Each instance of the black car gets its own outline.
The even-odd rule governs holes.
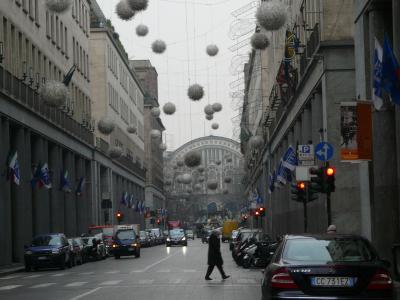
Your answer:
[[[178,245],[187,246],[187,239],[185,235],[185,233],[183,229],[174,229],[169,231],[169,234],[166,240],[166,246],[169,247],[173,245]]]
[[[383,300],[394,299],[392,279],[388,270],[389,263],[380,259],[369,241],[359,236],[351,235],[289,235],[284,237],[277,248],[271,262],[265,270],[262,286],[262,299],[344,299],[348,300],[355,299],[366,299]]]
[[[69,238],[68,241],[70,246],[70,250],[71,256],[72,266],[80,265],[84,263],[83,247],[83,242],[81,238]]]
[[[67,239],[64,234],[60,233],[53,233],[51,234],[43,234],[35,236],[31,244],[26,246],[25,247],[24,259],[25,263],[25,270],[30,271],[33,267],[34,271],[40,268],[57,267],[64,270],[66,266],[71,267],[72,265],[72,257],[71,253],[70,246]]]
[[[149,234],[145,231],[140,231],[140,244],[142,248],[146,247],[150,247],[150,241]]]
[[[115,259],[119,259],[122,256],[129,256],[133,255],[138,258],[140,255],[140,243],[139,238],[136,234],[135,230],[131,229],[121,229],[123,230],[118,230],[115,234],[113,238],[113,252]]]

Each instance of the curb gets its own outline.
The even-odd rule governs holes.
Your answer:
[[[0,269],[0,277],[6,276],[14,273],[21,272],[24,270],[24,266],[22,265],[20,266],[16,266],[16,267]]]

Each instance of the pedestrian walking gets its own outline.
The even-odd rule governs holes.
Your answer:
[[[225,273],[222,266],[223,265],[223,261],[220,249],[220,243],[219,234],[217,231],[213,231],[210,236],[209,240],[208,261],[208,266],[209,264],[205,278],[205,280],[211,280],[213,279],[209,277],[213,271],[215,266],[216,266],[221,274],[222,278],[225,279],[229,278],[230,276],[225,274]]]

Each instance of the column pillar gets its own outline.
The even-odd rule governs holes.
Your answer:
[[[11,201],[10,182],[6,180],[0,180],[0,188],[1,192],[0,203],[0,228],[3,228],[0,231],[0,244],[3,245],[0,257],[0,265],[12,264],[12,222]],[[0,138],[1,142],[0,155],[0,161],[6,162],[10,151],[10,144],[9,123],[8,119],[0,116]]]
[[[78,235],[84,232],[87,232],[88,227],[86,219],[88,215],[87,202],[88,201],[87,196],[87,192],[90,188],[85,181],[85,185],[81,195],[76,195],[76,206],[77,228],[77,233]],[[82,177],[86,180],[85,163],[82,157],[78,157],[75,161],[76,171],[76,181],[78,185]]]
[[[64,157],[64,170],[67,170],[70,175],[70,180],[72,187],[72,192],[64,194],[64,210],[65,234],[68,236],[73,236],[76,232],[76,196],[75,192],[77,185],[77,183],[75,175],[75,171],[74,154],[68,150],[65,150],[63,157]]]
[[[310,107],[306,107],[303,112],[302,117],[302,144],[308,144],[308,142],[312,140],[312,128],[311,111]]]
[[[323,128],[322,113],[322,95],[319,93],[315,93],[311,101],[312,105],[311,106],[311,128],[312,132],[311,136],[313,144],[315,145],[319,143],[320,141],[320,129]]]
[[[52,171],[53,187],[50,191],[50,232],[64,232],[64,191],[60,190],[60,177],[64,175],[64,171],[62,163],[62,152],[60,146],[56,144],[49,144],[49,166],[51,166]],[[73,188],[72,183],[70,180],[70,173],[68,179],[72,188]]]

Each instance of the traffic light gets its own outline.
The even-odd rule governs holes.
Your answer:
[[[260,216],[264,217],[262,216],[265,216],[265,207],[261,207],[259,208]]]
[[[325,179],[326,185],[325,187],[326,193],[330,193],[335,191],[335,179],[336,169],[332,167],[327,167],[325,170]]]
[[[261,216],[260,215],[260,212],[258,208],[257,210],[255,210],[254,216],[257,217]]]
[[[305,182],[301,182],[303,181],[299,182],[294,186],[292,184],[292,191],[291,189],[292,196],[292,200],[299,202],[304,202],[306,199],[306,186]]]
[[[119,211],[116,212],[116,216],[118,223],[119,225],[120,223],[123,219],[123,213]]]
[[[161,220],[159,219],[158,218],[156,222],[158,226],[159,225],[161,224]]]
[[[321,168],[311,168],[310,170],[310,174],[315,176],[311,176],[310,189],[313,193],[324,193],[325,191],[325,174],[324,167],[319,167]]]

